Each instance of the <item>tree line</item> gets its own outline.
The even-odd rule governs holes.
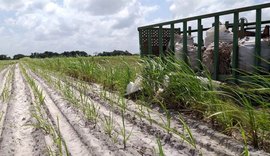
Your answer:
[[[92,56],[83,51],[67,51],[60,53],[48,51],[46,51],[42,53],[36,52],[30,54],[32,55],[17,54],[12,57],[14,58],[9,57],[6,55],[0,55],[0,60],[10,60],[12,59],[17,60],[25,57],[36,58],[44,58],[61,57],[85,57]],[[126,51],[119,50],[115,50],[111,52],[107,52],[103,51],[102,53],[97,53],[96,56],[115,56],[124,55],[128,56],[133,55],[130,52]]]

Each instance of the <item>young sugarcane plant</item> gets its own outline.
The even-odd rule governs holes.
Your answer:
[[[133,128],[130,132],[130,133],[127,134],[126,130],[125,119],[126,103],[124,100],[123,96],[121,99],[121,113],[122,123],[122,127],[120,133],[123,138],[123,141],[124,149],[126,149],[126,145],[128,140],[132,133]]]
[[[240,126],[241,133],[244,143],[244,151],[240,154],[243,156],[250,156],[250,153],[248,147],[247,139],[245,131],[241,125]]]
[[[57,116],[57,127],[55,140],[54,140],[58,148],[60,153],[58,154],[63,155],[69,156],[70,155],[68,150],[67,147],[65,140],[64,141],[61,135],[59,122],[59,118]],[[64,152],[62,148],[64,147]]]
[[[150,124],[152,127],[153,121],[151,116],[151,112],[149,107],[146,108],[147,113],[147,117]]]
[[[88,104],[84,105],[85,114],[86,118],[94,123],[94,129],[95,127],[96,126],[99,115],[99,111],[100,107],[96,106],[92,103],[93,104],[87,103]]]
[[[109,115],[109,116],[104,115],[104,116],[103,120],[102,118],[104,130],[106,134],[108,134],[111,139],[113,136],[113,131],[115,126],[114,125],[113,115],[111,111]]]
[[[15,67],[12,67],[12,70],[13,72],[9,71],[7,78],[7,80],[4,86],[3,90],[1,94],[1,97],[2,101],[6,102],[6,100],[7,102],[11,94],[11,92],[9,90],[11,86],[14,75],[14,69],[13,68]]]
[[[195,140],[189,127],[184,120],[180,113],[179,114],[179,121],[182,123],[184,132],[187,132],[188,136],[187,138],[185,134],[181,135],[184,140],[185,140],[190,144],[196,149],[196,140]]]
[[[0,123],[3,117],[3,114],[5,113],[1,112],[0,113]]]
[[[143,105],[139,104],[136,104],[137,110],[139,110],[138,113],[138,115],[140,119],[140,121],[144,121],[142,119],[142,117],[145,117],[145,113],[143,107],[144,109]]]
[[[158,155],[161,156],[165,156],[162,145],[160,139],[161,138],[157,138],[158,151]]]
[[[164,120],[161,116],[160,118],[164,124],[165,130],[166,128],[168,135],[170,133],[171,129],[171,120],[172,116],[171,116],[170,112],[162,102],[159,102],[162,108],[165,113],[166,117],[166,121],[164,121]]]

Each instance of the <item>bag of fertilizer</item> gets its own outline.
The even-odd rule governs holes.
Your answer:
[[[240,40],[239,44],[239,48],[238,57],[239,55],[238,62],[238,68],[243,71],[250,72],[254,71],[254,61],[256,56],[254,55],[255,49],[255,38],[253,37],[251,38],[246,38],[242,40]],[[268,40],[262,40],[261,43],[261,57],[260,55],[261,60],[261,64],[262,70],[269,71],[270,67],[270,41]]]
[[[219,28],[219,41],[222,42],[232,43],[233,41],[233,33],[227,29],[225,25],[220,25]],[[206,36],[204,45],[206,46],[204,47],[207,47],[212,43],[214,42],[214,35],[215,27],[214,27],[210,28],[210,29],[206,31]]]
[[[232,47],[233,47],[231,43],[223,42],[219,42],[219,73],[217,74],[227,75],[231,73],[230,67],[231,59]],[[214,73],[214,43],[211,43],[206,49],[203,54],[203,63],[207,70],[212,74]]]
[[[188,57],[187,55],[189,63],[193,69],[195,69],[197,64],[196,65],[197,61],[197,49],[194,45],[194,41],[192,36],[188,36],[187,39],[187,45]],[[175,50],[175,58],[179,60],[182,60],[183,56],[183,36],[178,34],[175,34],[175,38],[174,42],[175,46],[174,52]],[[169,45],[167,46],[170,46],[170,42]]]

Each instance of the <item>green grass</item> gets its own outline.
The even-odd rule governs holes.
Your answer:
[[[239,125],[242,125],[246,135],[246,140],[250,141],[255,148],[258,148],[263,141],[270,140],[269,136],[270,132],[270,119],[269,108],[270,98],[269,100],[270,92],[269,87],[270,79],[259,75],[253,75],[253,81],[242,81],[241,85],[232,84],[234,85],[221,84],[217,87],[209,76],[205,75],[208,79],[208,83],[203,82],[197,78],[197,74],[192,71],[186,64],[180,61],[177,61],[171,58],[164,59],[158,58],[152,59],[144,59],[144,68],[142,72],[144,89],[145,93],[144,98],[150,103],[157,104],[155,103],[163,102],[166,107],[175,110],[188,109],[192,111],[197,112],[202,115],[203,118],[218,122],[221,127],[221,130],[230,135],[231,130],[236,127],[240,129]],[[158,88],[163,88],[164,92],[158,93]],[[163,80],[168,78],[169,80],[168,84]],[[163,108],[164,112],[166,113],[168,109]]]
[[[127,84],[135,79],[136,73],[139,73],[141,69],[141,65],[140,65],[138,56],[125,56],[121,57],[88,57],[66,58],[61,58],[39,59],[23,59],[32,65],[38,67],[42,69],[59,72],[69,76],[83,80],[89,82],[93,82],[101,84],[107,89],[115,91],[119,91],[122,95],[125,91]]]
[[[16,63],[16,61],[4,60],[0,60],[0,71],[5,68],[9,65],[13,65],[12,64]]]

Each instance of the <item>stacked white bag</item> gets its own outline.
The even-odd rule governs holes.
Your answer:
[[[227,29],[225,25],[220,25],[219,28],[219,74],[230,74],[230,66],[232,49],[233,37],[233,33]],[[205,44],[206,49],[203,54],[203,63],[209,72],[212,74],[214,73],[214,33],[215,27],[213,27],[206,31],[206,36],[204,46]]]
[[[189,63],[194,70],[196,67],[197,53],[197,49],[194,45],[194,41],[192,36],[187,36],[187,48],[188,54],[187,54],[189,62]],[[183,36],[178,34],[175,34],[175,58],[179,60],[182,60],[183,56]]]
[[[255,38],[253,37],[251,38],[246,38],[240,41],[239,44],[239,51],[238,66],[240,70],[250,72],[254,71],[254,60],[256,56],[254,55],[255,49]],[[265,70],[267,71],[269,69],[270,63],[269,65],[270,59],[270,41],[268,40],[262,40],[261,43],[261,55],[260,57],[264,60],[261,60],[261,67]],[[265,60],[267,61],[262,61]]]
[[[232,47],[233,47],[231,43],[223,42],[219,42],[219,74],[226,75],[231,74],[230,66],[231,60],[231,55]],[[203,63],[208,71],[212,74],[214,73],[214,43],[211,43],[204,52],[203,55]]]
[[[233,33],[227,29],[225,25],[220,25],[219,28],[219,40],[220,42],[231,43],[233,42]],[[214,35],[215,27],[214,27],[210,28],[210,29],[206,31],[206,35],[205,42],[204,44],[206,48],[212,43],[214,42]]]

